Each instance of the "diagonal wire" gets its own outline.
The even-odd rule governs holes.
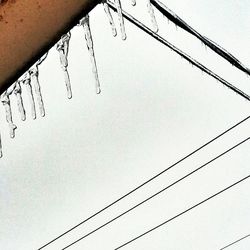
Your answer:
[[[65,247],[61,250],[64,250],[72,246],[96,232],[110,224],[120,218],[152,199],[154,198],[165,191],[174,186],[180,182],[184,180],[195,173],[204,168],[213,162],[217,160],[248,141],[250,138],[250,137],[249,137],[244,140],[225,151],[212,159],[194,170],[190,172],[164,188],[150,196],[134,206],[122,213],[110,220],[93,230],[86,234],[81,237]]]
[[[213,142],[217,140],[224,135],[228,133],[232,130],[239,126],[243,123],[250,119],[250,116],[247,116],[247,117],[237,123],[224,131],[193,151],[176,162],[157,174],[152,177],[139,185],[125,194],[109,204],[104,207],[85,219],[76,225],[72,227],[63,233],[56,237],[39,248],[38,250],[40,250],[48,246],[65,235],[71,232],[72,231],[85,223],[103,212],[109,208],[116,204],[130,195],[160,176],[176,166],[193,155],[212,143]]]
[[[223,250],[234,245],[247,238],[250,237],[250,234],[249,234],[245,236],[227,245],[222,248],[218,249],[220,250]]]
[[[183,20],[175,13],[166,6],[161,2],[158,0],[150,0],[152,4],[153,5],[166,17],[178,26],[180,27],[197,38],[203,43],[216,53],[222,57],[234,66],[236,67],[245,73],[249,75],[250,75],[250,69],[248,68],[244,65],[235,57],[219,45],[210,39],[202,35]]]
[[[178,214],[165,221],[158,225],[143,233],[132,239],[128,241],[113,250],[117,250],[122,248],[143,237],[148,234],[161,227],[183,215],[187,213],[195,208],[212,199],[226,191],[230,189],[244,181],[250,178],[250,175],[249,175],[245,177],[227,187],[212,195],[198,203],[192,206]]]
[[[233,91],[249,101],[250,101],[250,96],[238,88],[221,77],[190,56],[175,46],[159,35],[157,34],[146,26],[131,15],[124,11],[122,11],[124,18],[125,18],[136,26],[143,31],[157,40],[163,44],[168,47],[179,55],[186,60],[191,64],[212,77]],[[108,0],[107,2],[110,8],[114,10],[115,11],[117,11],[114,5],[111,1]]]

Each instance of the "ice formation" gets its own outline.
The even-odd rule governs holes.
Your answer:
[[[64,77],[67,91],[67,95],[68,99],[71,99],[72,97],[72,93],[70,80],[68,70],[68,58],[69,42],[71,37],[71,33],[69,32],[66,34],[64,34],[56,45],[56,49],[57,49],[60,55],[60,61],[62,69],[64,73]]]
[[[15,94],[17,101],[18,110],[20,114],[22,122],[23,121],[27,120],[26,119],[26,115],[23,103],[22,94],[22,90],[20,85],[20,81],[16,81],[15,83],[15,87],[13,93]]]
[[[98,74],[97,65],[96,67],[96,62],[93,45],[93,41],[90,26],[89,21],[89,17],[88,15],[86,16],[80,20],[80,25],[82,25],[84,30],[85,37],[88,50],[89,51],[92,68],[93,75],[94,75],[96,91],[97,94],[100,94],[101,92],[100,84]]]
[[[124,20],[122,12],[122,8],[121,1],[119,0],[114,0],[114,3],[117,9],[118,17],[120,26],[121,34],[123,40],[127,40],[125,39],[127,38],[125,29]]]
[[[112,31],[113,36],[115,37],[117,34],[117,32],[114,22],[112,15],[110,11],[110,9],[108,5],[106,0],[104,0],[103,3],[104,10],[108,18]]]
[[[12,113],[11,107],[10,100],[9,96],[13,93],[14,89],[14,88],[13,84],[11,87],[2,94],[0,99],[5,109],[6,115],[6,120],[9,126],[9,129],[10,137],[13,138],[15,137],[15,131],[17,127],[13,122]]]

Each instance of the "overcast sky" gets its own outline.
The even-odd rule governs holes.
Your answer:
[[[10,139],[3,106],[0,110],[1,116],[0,122],[4,155],[0,162],[0,248],[4,250],[31,250],[36,249],[148,179],[250,114],[249,103],[214,79],[192,66],[173,52],[126,21],[127,40],[122,42],[119,30],[118,37],[114,38],[101,4],[90,13],[90,19],[102,91],[101,95],[96,95],[89,57],[82,27],[73,28],[69,54],[69,70],[74,98],[68,101],[62,72],[60,67],[58,52],[53,48],[40,68],[40,78],[46,110],[46,117],[32,121],[25,89],[23,89],[28,121],[21,122],[12,96],[14,121],[18,127],[15,140]],[[130,213],[68,249],[106,250],[113,249],[235,182],[250,174],[250,140],[244,144]],[[250,179],[125,247],[124,249],[210,250],[219,249],[231,242],[250,233]],[[250,20],[250,1],[216,0],[161,0],[193,27],[225,48],[250,68],[249,24]],[[250,136],[250,119],[240,126],[138,191],[45,249],[55,250],[60,249],[203,164]],[[222,59],[195,39],[170,22],[155,10],[156,17],[160,28],[159,34],[250,95],[250,78]],[[151,27],[145,1],[138,0],[136,7],[131,7],[131,0],[123,0],[123,8]],[[229,249],[242,250],[249,249],[250,242],[250,238]],[[117,17],[114,13],[115,25],[119,28]]]

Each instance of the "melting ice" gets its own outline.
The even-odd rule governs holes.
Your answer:
[[[115,37],[117,34],[117,32],[114,22],[112,15],[110,11],[110,9],[108,5],[106,0],[104,0],[103,3],[104,10],[108,18],[112,31],[113,36]]]
[[[12,95],[14,88],[13,84],[10,88],[1,95],[1,101],[5,109],[6,115],[6,120],[9,126],[9,129],[10,137],[13,138],[15,137],[15,129],[18,127],[13,123],[12,114],[11,106],[10,102],[10,98],[9,97],[11,93]]]
[[[38,106],[39,108],[40,114],[43,118],[45,115],[45,110],[42,96],[41,91],[41,89],[39,79],[39,70],[38,68],[40,64],[44,61],[47,56],[48,53],[45,54],[45,55],[38,60],[36,64],[31,67],[28,72],[30,75],[32,82],[37,99]]]
[[[22,95],[20,94],[22,94],[22,90],[20,84],[20,82],[18,81],[15,82],[15,87],[13,93],[15,94],[17,101],[18,110],[20,114],[22,122],[23,121],[27,120],[26,119],[26,115],[23,103]]]
[[[88,50],[89,51],[92,68],[93,75],[94,75],[96,91],[97,94],[100,94],[101,92],[100,84],[98,74],[96,63],[95,55],[94,52],[92,35],[91,33],[89,21],[89,17],[88,15],[86,16],[80,20],[80,25],[82,25],[84,30],[85,37]]]
[[[62,69],[64,73],[64,77],[67,91],[67,95],[68,99],[71,99],[72,97],[72,93],[70,80],[68,72],[68,56],[69,42],[71,37],[71,33],[69,32],[66,34],[64,34],[56,45],[56,49],[58,50],[60,57],[60,61]]]
[[[32,119],[36,119],[36,115],[35,104],[33,94],[31,83],[31,78],[30,73],[26,72],[23,76],[20,81],[22,82],[25,87],[26,85],[26,88],[30,104],[31,108],[31,111]]]
[[[122,11],[121,1],[119,0],[114,0],[114,3],[116,7],[118,15],[119,22],[120,26],[121,34],[123,40],[127,40],[125,39],[127,38],[125,29],[124,20],[123,16]]]

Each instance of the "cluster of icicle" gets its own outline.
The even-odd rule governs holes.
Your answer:
[[[22,87],[26,88],[29,99],[31,110],[32,118],[36,120],[36,112],[33,91],[34,90],[36,97],[41,116],[45,116],[45,112],[44,105],[42,97],[40,85],[38,75],[39,77],[39,72],[38,68],[40,64],[44,61],[47,56],[47,53],[41,58],[21,77],[5,91],[1,94],[0,99],[5,109],[6,116],[6,120],[8,124],[10,137],[13,138],[15,137],[15,131],[17,128],[13,121],[11,105],[10,100],[10,95],[14,95],[16,97],[17,105],[21,120],[24,121],[26,120],[26,113],[23,102],[22,95]],[[1,136],[0,139],[0,157],[2,157],[2,149]]]
[[[114,4],[116,8],[118,15],[119,24],[120,26],[121,36],[123,40],[126,40],[126,35],[124,23],[124,18],[123,18],[121,1],[119,0],[114,0]],[[117,31],[113,20],[107,0],[105,0],[102,2],[106,14],[107,14],[108,19],[112,29],[112,33],[114,37],[115,36],[117,35]],[[153,6],[151,4],[150,0],[146,0],[147,9],[150,16],[154,32],[158,32],[158,27],[154,12]],[[136,4],[136,0],[131,0],[131,3],[134,7]]]
[[[6,115],[6,120],[9,127],[9,133],[11,138],[15,138],[15,131],[17,128],[13,121],[12,110],[10,99],[10,95],[15,95],[18,109],[20,115],[20,119],[24,122],[26,119],[26,111],[24,107],[22,96],[23,87],[25,88],[29,99],[32,119],[36,119],[36,112],[35,97],[36,99],[40,114],[43,118],[45,115],[45,110],[39,80],[39,67],[49,54],[47,53],[39,60],[21,77],[4,92],[0,97],[0,99],[4,107]],[[68,71],[68,56],[69,44],[71,36],[70,32],[63,35],[56,45],[56,48],[59,53],[61,67],[63,72],[67,92],[67,96],[70,100],[72,97],[72,92],[69,74]],[[95,82],[96,93],[99,94],[101,93],[100,83],[98,75],[97,66],[94,51],[93,41],[89,21],[89,14],[80,20],[79,25],[83,27],[87,47],[89,52],[91,65],[92,65],[92,70]],[[117,10],[121,36],[122,40],[126,40],[126,34],[121,2],[120,0],[114,0],[114,3]],[[117,31],[107,0],[104,0],[102,3],[109,22],[111,26],[113,36],[117,36]],[[153,9],[151,5],[150,0],[146,0],[149,13],[154,31],[157,32],[158,28]],[[2,148],[1,135],[0,138],[0,157],[2,157]],[[136,0],[131,0],[131,5],[136,6]]]

